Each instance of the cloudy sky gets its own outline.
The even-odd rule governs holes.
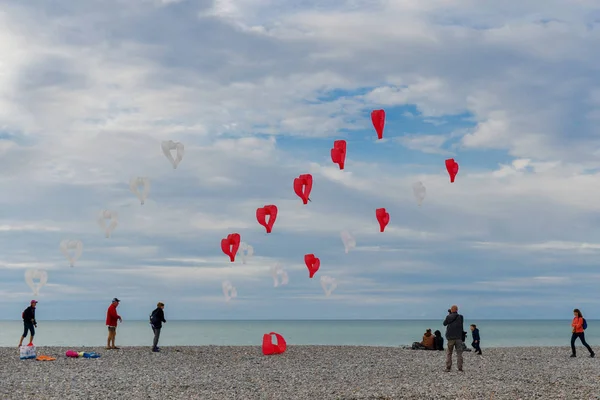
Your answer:
[[[34,295],[23,278],[27,269],[47,270],[48,282],[38,295],[40,319],[102,319],[111,298],[119,296],[124,319],[144,319],[157,301],[165,301],[170,319],[253,318],[440,318],[454,302],[471,318],[569,318],[574,307],[580,307],[589,318],[600,317],[600,135],[600,54],[600,8],[595,0],[482,1],[478,0],[301,0],[168,0],[0,1],[0,298],[0,319],[16,319]],[[220,250],[220,240],[235,231],[256,251],[246,264],[230,261]],[[310,203],[303,206],[291,187],[294,178],[307,172],[315,179]],[[276,203],[280,214],[270,235],[255,220],[256,207]],[[174,169],[161,151],[161,141],[176,140],[186,145],[183,161]],[[64,239],[83,241],[83,253],[72,269],[58,245]],[[344,172],[330,161],[330,149],[335,139],[346,139],[349,149]],[[149,177],[152,186],[144,206],[128,188],[131,177]],[[118,226],[107,240],[96,220],[103,208],[118,213]],[[377,140],[369,114],[380,107],[388,112],[384,140]],[[289,285],[275,288],[269,269],[279,262],[289,275]],[[321,270],[310,280],[303,257],[312,252],[321,259]],[[451,184],[443,162],[453,156],[461,167],[455,183]],[[384,233],[380,233],[374,212],[384,206],[392,218]],[[342,229],[353,233],[358,246],[346,255],[340,236]],[[428,190],[423,206],[418,206],[411,186],[421,180]],[[335,277],[339,287],[326,298],[319,277]],[[239,296],[226,303],[221,286],[229,279]]]

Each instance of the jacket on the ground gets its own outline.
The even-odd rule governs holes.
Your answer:
[[[35,308],[30,306],[24,310],[23,315],[23,321],[27,323],[30,323],[37,324],[36,320],[35,319]]]
[[[480,341],[479,329],[477,328],[476,328],[472,331],[472,335],[473,341]]]
[[[442,325],[446,326],[446,336],[445,334],[447,340],[462,340],[464,331],[463,326],[463,316],[455,312],[448,314],[444,321]]]
[[[112,304],[108,307],[106,321],[106,326],[111,326],[116,327],[118,322],[118,320],[120,317],[117,312],[117,308],[116,305]]]
[[[581,317],[574,317],[573,320],[572,325],[574,334],[575,333],[582,333],[584,332],[583,325],[583,318]]]
[[[424,335],[421,343],[428,349],[434,349],[434,334],[433,336],[430,332],[426,332]]]
[[[150,322],[154,328],[162,328],[162,323],[166,321],[164,317],[164,312],[162,308],[158,307],[152,312],[152,313],[150,317]]]
[[[435,331],[434,344],[434,349],[437,350],[444,350],[443,346],[444,342],[444,340],[442,336],[441,337],[441,332],[438,330]]]

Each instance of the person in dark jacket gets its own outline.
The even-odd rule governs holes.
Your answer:
[[[37,327],[37,322],[35,317],[35,313],[37,302],[36,300],[32,300],[29,307],[26,308],[22,314],[23,321],[24,325],[24,331],[20,339],[19,345],[18,347],[20,348],[24,339],[26,338],[28,332],[30,332],[30,338],[29,345],[33,345],[33,340],[35,333],[34,327]]]
[[[480,354],[482,354],[480,346],[480,337],[479,330],[476,326],[476,325],[471,323],[470,328],[472,332],[472,340],[473,338],[472,346],[475,350],[476,354],[482,355]]]
[[[443,351],[444,350],[443,346],[444,342],[444,340],[439,330],[436,330],[434,333],[435,337],[434,338],[434,349],[439,351]]]
[[[458,307],[454,304],[448,311],[449,313],[442,324],[446,327],[446,338],[448,341],[446,360],[446,367],[445,371],[448,372],[451,370],[452,362],[452,356],[454,348],[456,347],[458,371],[463,371],[463,356],[462,341],[464,330],[463,325],[464,319],[462,315],[458,314]]]
[[[158,347],[158,343],[163,322],[166,323],[164,316],[164,303],[158,301],[157,307],[150,316],[150,324],[154,333],[153,347],[152,350],[154,352],[159,352],[160,348]]]

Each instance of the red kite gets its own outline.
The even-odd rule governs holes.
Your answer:
[[[385,208],[378,208],[380,209],[376,209],[376,217],[379,223],[380,227],[380,232],[384,232],[385,228],[388,224],[390,220],[390,216],[389,213],[387,213]]]
[[[343,170],[346,156],[346,140],[337,140],[334,142],[334,146],[331,150],[331,158],[333,162],[339,165],[340,170]]]
[[[221,240],[221,248],[224,253],[230,257],[230,261],[234,263],[236,254],[240,245],[240,241],[241,239],[239,233],[232,233],[227,236],[227,238]]]
[[[378,110],[373,110],[371,113],[371,117],[373,125],[377,133],[378,137],[378,139],[382,139],[383,138],[383,134],[385,122],[385,111],[382,109]]]
[[[314,256],[316,255],[313,254],[306,254],[304,257],[305,263],[309,271],[309,278],[313,278],[314,274],[319,270],[320,264],[320,259]]]
[[[304,174],[294,179],[293,187],[295,192],[302,200],[305,205],[308,202],[313,183],[313,179],[311,174]]]
[[[272,229],[277,217],[278,210],[277,206],[273,205],[265,205],[265,206],[256,210],[256,216],[258,223],[266,228],[267,233],[271,233]],[[269,218],[268,223],[266,219],[267,215]]]
[[[457,174],[459,169],[459,165],[455,161],[453,158],[445,160],[445,162],[446,168],[450,177],[450,182],[453,183]]]

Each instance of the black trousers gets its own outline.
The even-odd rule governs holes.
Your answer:
[[[582,331],[581,333],[572,333],[571,343],[572,353],[572,354],[576,354],[575,342],[577,338],[579,338],[584,346],[587,348],[591,355],[592,354],[594,353],[590,346],[587,343],[585,339],[585,335]]]
[[[480,346],[480,342],[477,342],[473,341],[472,343],[472,347],[474,348],[476,352],[480,353],[481,351]]]
[[[159,339],[161,331],[161,328],[152,327],[154,335],[153,344],[153,349],[156,349],[158,346]]]

